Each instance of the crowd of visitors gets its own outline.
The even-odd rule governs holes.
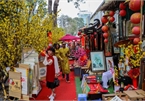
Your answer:
[[[56,43],[52,45],[51,43],[48,48],[47,50],[46,48],[45,60],[44,58],[43,64],[47,66],[46,80],[47,82],[46,86],[50,89],[52,90],[52,92],[50,96],[49,97],[50,100],[53,101],[53,99],[54,99],[56,95],[55,92],[55,88],[58,87],[59,83],[58,76],[60,76],[60,72],[61,72],[63,80],[66,80],[66,83],[69,83],[70,81],[69,77],[70,69],[69,59],[73,59],[75,62],[75,64],[78,64],[80,66],[86,65],[87,59],[89,58],[89,54],[90,54],[88,49],[84,50],[86,49],[79,43],[76,44],[75,42],[71,44],[68,44],[65,42],[60,43],[62,44]]]

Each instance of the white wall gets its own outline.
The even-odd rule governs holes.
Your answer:
[[[94,19],[99,19],[101,22],[101,18],[104,14],[103,11],[101,11],[97,12],[90,20],[90,23],[94,23]]]

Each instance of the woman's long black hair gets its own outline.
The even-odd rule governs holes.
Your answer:
[[[56,49],[59,49],[60,47],[61,46],[57,43],[56,43],[52,46]],[[57,46],[58,46],[58,47],[57,48]]]
[[[52,47],[51,47],[47,49],[46,52],[48,55],[48,51],[52,51],[54,55],[55,53],[55,49]]]

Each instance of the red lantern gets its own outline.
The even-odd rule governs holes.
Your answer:
[[[119,8],[122,10],[126,8],[125,4],[124,3],[120,3]]]
[[[124,10],[120,10],[119,15],[123,17],[126,16],[126,11]]]
[[[140,34],[140,27],[139,26],[135,26],[134,28],[133,26],[132,32],[133,34],[138,35]]]
[[[78,35],[78,36],[82,34],[81,33],[79,30]]]
[[[103,24],[104,22],[104,24],[108,22],[108,21],[107,17],[102,17],[101,20]]]
[[[139,11],[141,7],[141,1],[142,1],[142,4],[144,4],[144,1],[142,0],[134,0],[130,0],[129,4],[129,8],[133,11]],[[142,5],[142,6],[143,6],[144,5]]]
[[[104,43],[108,43],[108,39],[104,39]]]
[[[102,27],[102,31],[105,32],[107,32],[109,28],[107,27],[109,26],[105,25]]]
[[[114,16],[115,12],[114,11],[110,11],[109,14],[110,16]]]
[[[116,19],[114,17],[110,17],[109,20],[111,22],[112,22]]]
[[[134,38],[133,42],[135,45],[139,43],[140,41],[140,39],[138,38]]]
[[[137,24],[140,23],[141,15],[141,13],[135,13],[131,15],[130,20],[133,24]]]
[[[109,34],[108,36],[108,33],[104,33],[103,36],[104,38],[108,38]]]

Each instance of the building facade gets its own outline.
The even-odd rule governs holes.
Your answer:
[[[90,12],[86,10],[82,10],[84,11],[80,11],[78,14],[78,17],[81,18],[83,18],[84,21],[84,25],[87,26],[89,25],[90,20],[91,12]]]

